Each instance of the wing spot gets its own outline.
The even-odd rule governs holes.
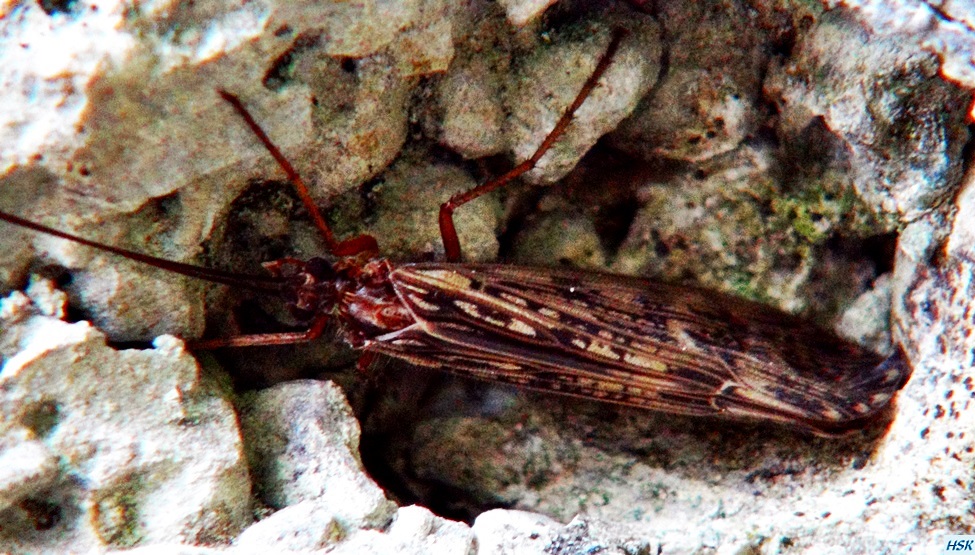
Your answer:
[[[584,350],[588,349],[588,344],[584,341],[578,338],[574,338],[570,341],[574,346],[580,349]]]
[[[664,363],[658,360],[630,353],[624,353],[623,359],[626,363],[652,370],[662,372],[668,371],[668,366]]]
[[[455,322],[442,321],[444,322],[438,322],[436,325],[442,328],[448,329],[463,333],[475,333],[474,328],[469,325]]]
[[[413,294],[409,294],[408,297],[412,303],[425,311],[430,312],[436,312],[440,310],[440,308],[437,304],[431,303],[425,300],[421,297]]]
[[[659,351],[659,347],[650,344],[637,341],[635,342],[631,342],[630,345],[633,349],[644,352],[652,353],[656,353]]]
[[[605,343],[597,341],[593,341],[586,350],[591,353],[595,354],[604,358],[615,360],[620,360],[621,356],[613,350],[611,346]]]
[[[425,345],[423,342],[417,340],[411,339],[395,339],[389,342],[394,345],[402,346],[419,347]]]
[[[453,303],[465,313],[470,316],[474,318],[481,318],[481,315],[476,304],[465,301],[459,300],[454,300]]]
[[[439,269],[434,269],[430,270],[423,270],[418,273],[443,282],[456,289],[470,289],[472,284],[472,280],[454,271]]]
[[[501,328],[508,327],[506,321],[495,318],[489,317],[491,316],[483,316],[483,320],[495,326],[496,327]]]
[[[537,335],[535,329],[525,322],[521,320],[516,319],[512,319],[508,324],[507,328],[510,330],[527,336],[534,337]]]
[[[770,393],[759,390],[746,387],[739,387],[734,390],[734,396],[746,400],[758,406],[753,410],[757,410],[759,414],[771,418],[774,411],[778,411],[786,414],[797,415],[797,413],[808,415],[811,411],[797,406],[791,402],[777,398],[774,392]],[[841,415],[834,410],[830,409],[824,410],[820,413],[823,417],[830,419],[835,419]],[[781,422],[783,417],[778,417]]]
[[[626,389],[624,385],[616,382],[605,381],[601,381],[596,384],[599,391],[602,391],[605,395],[612,394],[617,394],[622,392]]]
[[[512,371],[523,371],[523,366],[513,363],[507,363],[499,361],[492,361],[488,363],[491,366],[498,369],[511,372]]]
[[[503,299],[514,304],[524,307],[528,306],[527,300],[521,297],[504,292],[502,292],[498,295]]]
[[[871,405],[878,406],[887,402],[893,395],[886,393],[879,393],[871,396],[870,401]]]
[[[559,321],[560,314],[559,312],[550,308],[546,307],[541,307],[536,311],[546,317],[548,317]]]
[[[453,300],[454,304],[469,316],[478,320],[492,325],[496,327],[503,328],[508,327],[508,323],[504,320],[484,314],[480,311],[478,305],[467,301],[459,300]]]
[[[840,411],[828,407],[821,410],[820,414],[826,419],[832,421],[837,421],[842,419],[843,415]]]

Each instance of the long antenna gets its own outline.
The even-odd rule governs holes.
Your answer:
[[[240,287],[270,293],[278,293],[280,289],[274,286],[279,284],[280,280],[274,277],[242,274],[177,262],[124,249],[90,240],[33,222],[5,212],[0,211],[0,219],[9,223],[38,232],[68,240],[161,269],[193,278],[236,287]]]

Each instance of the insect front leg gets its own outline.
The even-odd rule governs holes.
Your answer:
[[[335,237],[333,232],[312,198],[307,186],[297,171],[259,125],[237,96],[219,88],[217,93],[233,107],[286,174],[290,182],[326,243],[330,254],[337,256],[351,256],[361,254],[378,254],[378,245],[376,239],[372,236],[363,234],[339,241]]]
[[[327,314],[319,314],[313,321],[308,330],[300,332],[291,332],[244,335],[190,342],[186,345],[192,350],[211,350],[232,347],[242,347],[286,345],[313,341],[322,335],[329,319]]]

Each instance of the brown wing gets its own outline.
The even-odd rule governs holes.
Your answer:
[[[911,373],[901,355],[883,358],[794,317],[768,307],[708,291],[664,285],[640,279],[577,271],[432,263],[402,265],[389,276],[394,289],[418,321],[414,326],[374,339],[366,348],[420,364],[478,378],[673,413],[773,420],[825,435],[853,429],[885,406]]]

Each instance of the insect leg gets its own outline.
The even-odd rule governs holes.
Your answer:
[[[606,51],[574,100],[559,120],[553,129],[545,138],[531,157],[500,176],[465,192],[457,194],[441,205],[439,216],[439,224],[447,262],[459,262],[461,257],[461,250],[453,219],[453,213],[455,209],[506,184],[534,168],[538,161],[564,132],[570,123],[576,111],[590,94],[610,64],[622,40],[629,33],[625,29],[617,28]]]
[[[244,335],[188,342],[187,346],[192,350],[210,350],[229,347],[245,347],[258,346],[281,345],[309,342],[321,336],[328,322],[328,315],[320,314],[312,323],[308,330],[301,332],[293,332],[258,334]]]
[[[287,175],[289,180],[312,218],[315,225],[322,235],[331,254],[337,256],[349,256],[365,252],[378,253],[378,246],[376,240],[372,236],[364,234],[340,241],[336,239],[332,231],[312,198],[306,185],[296,170],[271,140],[247,110],[237,96],[222,89],[217,89],[218,94],[234,108]]]

